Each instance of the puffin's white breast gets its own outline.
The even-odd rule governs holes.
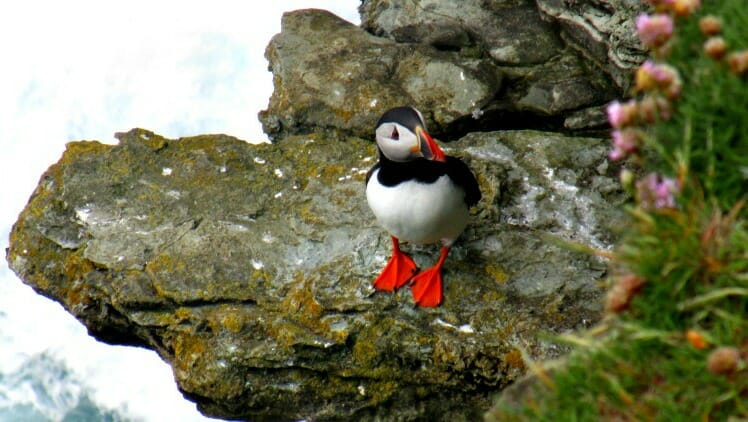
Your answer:
[[[378,222],[388,231],[400,240],[421,244],[434,243],[441,241],[447,246],[451,245],[465,228],[468,218],[468,208],[464,201],[465,192],[452,182],[447,175],[442,176],[433,183],[423,183],[415,181],[406,181],[392,187],[382,186],[377,179],[379,168],[371,176],[366,189],[367,200]]]

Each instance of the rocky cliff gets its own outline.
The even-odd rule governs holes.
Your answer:
[[[307,10],[286,14],[282,21],[282,32],[272,39],[266,51],[274,77],[275,88],[267,110],[259,114],[264,130],[275,140],[293,134],[335,130],[367,138],[381,113],[401,104],[415,104],[423,111],[431,132],[445,139],[454,139],[470,131],[520,128],[581,130],[598,128],[607,124],[600,106],[626,92],[632,69],[645,58],[632,28],[633,18],[642,6],[638,1],[616,0],[594,0],[574,2],[570,7],[559,1],[507,0],[498,1],[364,1],[361,7],[362,29],[323,10]]]
[[[509,101],[522,83],[534,78],[555,90],[555,76],[542,76],[553,60],[583,62],[549,16],[516,0],[498,8],[539,23],[531,27],[556,50],[516,56],[527,74],[510,76],[498,48],[476,53],[474,48],[496,42],[491,34],[477,41],[478,29],[467,29],[451,41],[406,30],[389,14],[396,3],[364,2],[364,31],[322,11],[301,11],[285,15],[282,30],[267,49],[277,88],[261,120],[277,143],[256,146],[228,136],[217,135],[171,140],[141,129],[118,134],[119,145],[71,142],[62,158],[45,173],[13,230],[7,258],[14,271],[38,292],[60,302],[101,341],[150,347],[172,366],[180,390],[208,416],[257,420],[394,419],[475,420],[487,409],[494,394],[524,373],[523,352],[538,360],[556,356],[563,350],[538,336],[592,323],[600,315],[598,281],[605,272],[605,262],[562,246],[567,240],[602,249],[611,243],[609,228],[618,217],[616,207],[624,198],[606,158],[608,141],[528,130],[475,132],[460,136],[467,129],[502,125],[488,118],[519,112],[526,122],[550,116],[561,123],[606,100],[617,89],[613,71],[579,72],[572,78],[605,79],[605,88],[571,105],[540,111]],[[364,198],[364,174],[377,158],[370,132],[383,107],[408,102],[428,111],[428,120],[447,138],[459,139],[444,146],[446,153],[462,157],[477,174],[484,198],[473,211],[471,223],[446,262],[444,305],[434,309],[415,308],[407,289],[392,295],[374,291],[370,284],[389,256],[388,235],[374,224]],[[431,265],[438,250],[432,247],[408,247],[421,267]],[[571,101],[561,92],[547,94],[555,102]],[[433,33],[453,31],[435,20]],[[604,65],[589,69],[617,69],[614,60]]]

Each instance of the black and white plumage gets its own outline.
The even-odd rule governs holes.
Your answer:
[[[397,107],[385,112],[377,124],[376,137],[379,153],[379,162],[367,173],[366,198],[377,220],[393,236],[393,257],[375,282],[375,287],[384,290],[394,290],[411,280],[415,301],[422,306],[437,306],[442,301],[441,286],[441,267],[450,247],[464,230],[469,216],[468,209],[479,201],[481,196],[477,181],[467,165],[457,158],[445,155],[426,131],[424,119],[419,111],[412,107]],[[417,268],[410,258],[399,250],[399,240],[422,244],[442,242],[443,247],[441,257],[435,266],[414,276]]]

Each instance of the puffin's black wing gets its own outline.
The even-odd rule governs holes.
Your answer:
[[[457,185],[463,188],[465,192],[465,201],[469,207],[471,207],[479,202],[482,196],[479,187],[478,183],[473,173],[465,163],[456,157],[446,156],[447,173],[450,178]]]

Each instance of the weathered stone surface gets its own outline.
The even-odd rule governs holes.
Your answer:
[[[400,44],[387,39],[376,37],[326,11],[310,9],[283,14],[282,31],[272,39],[265,52],[274,76],[275,88],[267,109],[259,114],[264,130],[273,140],[292,134],[306,133],[316,130],[341,130],[345,133],[363,137],[369,136],[379,116],[389,108],[404,104],[416,104],[421,107],[432,131],[437,134],[459,117],[468,116],[486,106],[501,88],[501,72],[484,59],[462,57],[454,52],[442,52],[426,45]]]
[[[639,0],[586,0],[570,2],[563,0],[536,0],[537,6],[545,16],[560,25],[562,38],[573,48],[601,69],[607,72],[625,94],[629,89],[634,69],[646,58],[646,54],[636,34],[634,26],[635,17],[647,9],[646,3]]]
[[[444,49],[476,48],[483,49],[497,64],[510,65],[540,64],[547,61],[557,54],[562,45],[560,37],[549,23],[541,19],[541,15],[532,1],[505,1],[463,0],[459,1],[429,0],[415,1],[401,0],[370,0],[363,2],[360,8],[362,27],[376,35],[391,38],[404,43],[423,43]]]
[[[274,141],[290,135],[321,131],[334,131],[365,138],[383,111],[396,105],[411,104],[423,110],[432,133],[454,139],[469,131],[504,128],[523,128],[582,129],[599,128],[607,123],[577,111],[601,106],[626,94],[632,70],[644,58],[631,23],[641,7],[630,4],[629,0],[587,0],[570,5],[556,0],[533,1],[527,0],[469,0],[457,2],[449,0],[396,1],[368,0],[360,6],[363,30],[325,11],[301,10],[284,14],[281,32],[272,39],[265,52],[274,76],[275,89],[267,109],[259,114],[265,130]],[[573,126],[563,124],[571,114],[575,114]]]
[[[365,0],[361,6],[362,26],[374,34],[392,38],[402,42],[420,42],[443,48],[475,48],[488,55],[499,65],[524,66],[547,63],[560,55],[569,55],[564,46],[569,46],[592,66],[608,74],[623,93],[629,88],[632,70],[643,61],[646,55],[636,35],[633,24],[635,16],[645,10],[646,4],[638,0],[581,0],[577,1],[553,0],[424,0],[420,1],[396,0]]]
[[[612,170],[607,168],[605,141],[534,132],[496,132],[470,135],[446,147],[448,152],[463,157],[477,173],[484,197],[446,264],[444,305],[435,309],[416,309],[407,288],[392,295],[373,291],[371,283],[389,255],[388,235],[375,225],[364,199],[364,172],[374,161],[375,145],[355,137],[333,142],[320,135],[293,137],[274,145],[250,145],[225,135],[169,140],[140,129],[119,135],[119,146],[88,142],[71,143],[61,160],[47,171],[13,229],[7,259],[12,269],[37,291],[64,304],[99,340],[150,347],[172,366],[179,387],[206,415],[257,420],[328,419],[431,419],[474,420],[489,407],[491,394],[523,374],[519,346],[538,359],[556,356],[561,349],[536,338],[538,332],[559,332],[598,318],[598,281],[605,270],[605,264],[556,245],[559,240],[572,239],[597,248],[611,243],[604,228],[616,216],[614,204],[623,199]],[[421,267],[433,264],[437,247],[407,247]]]

